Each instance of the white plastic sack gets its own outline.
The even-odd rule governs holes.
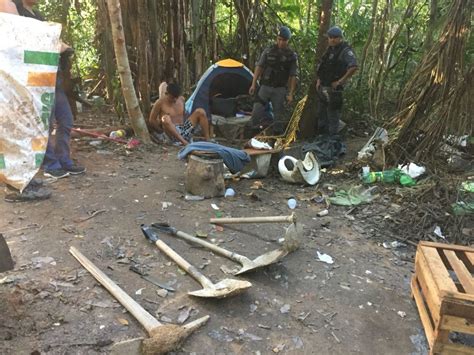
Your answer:
[[[1,36],[0,45],[0,181],[15,187],[22,191],[37,172],[41,165],[47,145],[49,126],[49,119],[54,102],[54,98],[57,68],[59,59],[61,24],[43,22],[29,18],[4,13],[0,13],[0,32]]]

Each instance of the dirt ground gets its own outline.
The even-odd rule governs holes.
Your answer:
[[[397,207],[386,197],[354,210],[331,205],[328,216],[316,216],[325,207],[309,199],[317,192],[343,185],[348,175],[340,170],[344,164],[325,173],[318,187],[290,185],[280,180],[276,174],[262,180],[263,189],[252,190],[253,179],[227,182],[237,192],[234,198],[217,198],[200,201],[186,201],[184,182],[185,163],[177,159],[178,147],[158,146],[149,149],[128,151],[112,142],[92,146],[90,138],[73,141],[75,157],[87,167],[87,174],[48,183],[54,194],[47,202],[13,204],[0,201],[0,231],[6,238],[16,263],[15,271],[0,275],[0,354],[85,354],[108,353],[113,343],[147,334],[138,323],[68,252],[69,246],[75,246],[145,308],[163,322],[188,322],[208,314],[210,321],[186,341],[180,352],[199,354],[423,354],[427,352],[425,336],[414,303],[410,297],[409,281],[413,270],[413,248],[384,249],[371,222],[384,217],[379,211]],[[277,264],[239,278],[250,281],[253,285],[246,293],[229,299],[198,299],[186,294],[201,287],[143,237],[139,224],[166,221],[183,232],[207,234],[207,240],[252,258],[278,247],[278,239],[284,237],[284,225],[272,224],[246,225],[216,229],[208,220],[219,214],[225,216],[262,216],[291,214],[286,202],[289,197],[295,197],[300,201],[295,211],[303,229],[300,248]],[[162,234],[162,239],[214,281],[232,277],[221,270],[236,267],[231,261]],[[150,277],[176,290],[165,295],[159,288],[130,270],[131,264],[147,271]],[[335,263],[327,264],[318,260],[317,251],[331,255]],[[351,142],[349,149],[353,153],[365,143],[365,138]],[[211,208],[212,202],[219,207],[219,212]],[[373,205],[380,206],[372,215]],[[388,234],[385,241],[394,241]]]

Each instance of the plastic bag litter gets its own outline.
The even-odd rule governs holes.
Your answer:
[[[349,206],[353,206],[361,204],[369,203],[373,200],[378,197],[378,194],[371,194],[378,186],[374,186],[367,188],[361,185],[351,187],[347,190],[340,190],[336,191],[333,197],[329,197],[328,200],[331,203],[337,205]]]
[[[0,32],[2,36],[0,43],[0,180],[22,191],[28,184],[41,166],[47,146],[49,127],[49,120],[54,101],[57,68],[59,59],[61,24],[43,22],[33,19],[4,13],[0,13]]]

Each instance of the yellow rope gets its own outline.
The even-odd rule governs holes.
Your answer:
[[[264,141],[275,140],[274,148],[281,148],[283,149],[289,146],[292,142],[296,141],[299,124],[305,104],[307,99],[307,94],[297,104],[283,135],[273,136],[268,136],[263,132],[255,138]]]

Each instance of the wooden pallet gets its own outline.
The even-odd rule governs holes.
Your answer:
[[[456,332],[474,335],[474,249],[461,246],[428,242],[419,242],[417,250],[415,264],[415,272],[411,283],[412,295],[415,300],[430,348],[430,354],[474,354],[474,348],[466,345],[450,343],[449,338],[450,332]]]

